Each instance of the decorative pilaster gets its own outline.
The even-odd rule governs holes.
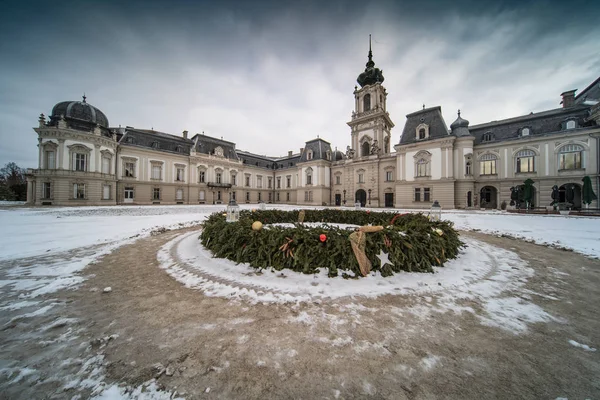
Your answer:
[[[99,153],[101,146],[100,144],[94,144],[94,160],[95,172],[101,173],[101,161],[99,157]]]
[[[58,169],[64,169],[64,157],[65,139],[58,138],[58,142],[59,142],[57,158],[57,165]],[[67,169],[69,169],[67,164]]]
[[[42,154],[43,150],[42,143],[42,139],[40,136],[38,139],[38,169],[42,169]]]

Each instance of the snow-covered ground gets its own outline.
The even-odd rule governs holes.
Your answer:
[[[162,228],[171,229],[196,225],[213,212],[225,210],[225,206],[118,206],[112,207],[37,208],[0,208],[0,316],[5,315],[8,323],[39,317],[65,305],[43,296],[64,288],[76,288],[86,277],[80,274],[84,267],[121,246]],[[476,230],[493,234],[501,234],[538,243],[562,246],[592,257],[600,257],[600,220],[595,218],[545,215],[520,215],[489,211],[444,211],[443,218],[452,221],[457,229]],[[90,378],[94,383],[94,393],[105,398],[128,398],[116,386],[104,386],[102,374],[97,372],[102,360],[90,359],[83,361],[78,385],[90,385]],[[458,290],[483,271],[470,268],[477,263],[477,245],[473,244],[462,258],[463,266],[460,259],[449,266],[464,275],[446,273],[448,281],[443,284],[454,285]],[[410,290],[422,290],[424,281],[430,289],[444,277],[444,272],[436,275],[415,279],[402,279],[402,275],[387,281],[383,277],[376,288],[382,293],[389,293],[399,287],[399,294]],[[27,366],[8,362],[0,351],[0,377],[6,376],[14,383],[37,376],[36,372]],[[497,302],[488,302],[486,306],[490,319],[481,323],[502,327],[500,319],[514,304],[503,305]],[[523,311],[528,315],[537,315],[536,320],[552,319],[540,309]],[[195,240],[186,242],[183,257],[192,258],[190,253],[199,243]],[[311,284],[300,296],[319,295],[320,287]],[[364,282],[355,282],[358,292],[348,293],[341,291],[339,295],[359,295],[365,291]],[[510,254],[502,253],[505,262],[508,275],[512,263]],[[501,254],[485,248],[482,257]],[[525,324],[511,328],[516,332],[523,332]],[[148,382],[144,390],[152,392],[153,382]],[[472,285],[471,292],[479,298],[478,288]],[[220,262],[204,256],[203,263]],[[275,289],[286,296],[299,295]],[[53,323],[70,324],[57,318]],[[276,206],[282,209],[293,209],[298,207]],[[271,281],[284,283],[283,279],[275,278]],[[244,204],[242,208],[256,208]],[[405,281],[404,286],[400,287],[400,281]],[[267,278],[262,284],[270,284]],[[348,285],[340,285],[349,291]],[[455,307],[448,299],[449,307]],[[399,212],[412,212],[405,210],[395,210]]]

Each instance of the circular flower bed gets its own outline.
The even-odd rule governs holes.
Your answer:
[[[215,257],[226,258],[238,263],[247,263],[256,268],[290,269],[299,272],[311,274],[322,268],[327,269],[329,276],[337,276],[341,272],[344,277],[366,276],[371,270],[380,271],[384,277],[400,271],[417,272],[433,272],[433,266],[443,266],[444,261],[455,258],[463,244],[449,221],[432,221],[422,214],[397,214],[393,213],[330,209],[319,210],[298,210],[290,211],[274,210],[242,211],[238,222],[228,223],[223,213],[213,213],[204,223],[200,238],[202,245],[211,250]],[[339,228],[331,224],[353,224],[359,226],[355,231]],[[306,222],[322,222],[321,227],[308,227],[301,224],[298,220]],[[293,228],[270,224],[293,223]]]

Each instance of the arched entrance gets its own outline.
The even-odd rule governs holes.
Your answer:
[[[486,186],[481,189],[480,194],[480,208],[495,209],[497,208],[497,191],[495,187],[491,186]]]
[[[473,192],[469,191],[467,193],[467,207],[472,207],[472,193]]]
[[[567,183],[559,187],[559,203],[571,203],[573,209],[581,209],[582,203],[582,190],[580,185],[576,183]]]
[[[356,191],[355,198],[355,202],[359,202],[361,203],[361,207],[364,207],[366,203],[367,197],[366,191],[362,189],[360,189]]]
[[[525,200],[525,185],[519,185],[515,187],[517,195],[517,200],[515,200],[515,206],[519,209],[527,209],[527,204]],[[537,200],[537,192],[535,186],[532,186],[532,196],[531,201],[528,208],[532,208],[538,206]]]

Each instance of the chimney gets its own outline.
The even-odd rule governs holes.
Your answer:
[[[188,139],[188,132],[189,131],[185,130],[183,132],[183,137],[184,139]]]
[[[288,157],[291,157],[293,155],[293,151],[288,151]]]
[[[300,154],[302,154],[304,150],[304,148],[300,148]]]
[[[575,93],[577,89],[573,90],[567,91],[561,94],[562,98],[562,102],[561,103],[564,109],[565,108],[569,108],[574,106],[575,104]]]

